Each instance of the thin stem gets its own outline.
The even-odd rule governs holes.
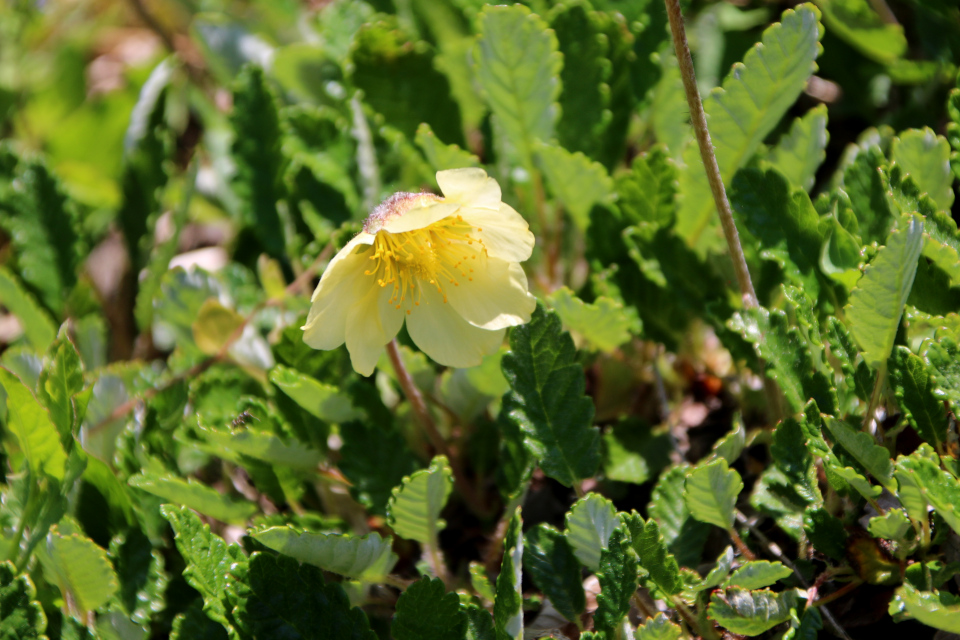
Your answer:
[[[886,375],[886,370],[887,366],[885,361],[880,363],[877,373],[875,384],[864,418],[861,430],[869,432],[871,425],[875,418],[875,414],[879,404]]]
[[[842,597],[846,595],[858,587],[863,584],[863,580],[858,579],[851,582],[832,593],[811,603],[811,606],[817,607],[821,607],[826,604]]]
[[[756,560],[755,554],[750,550],[736,531],[735,528],[731,527],[728,532],[733,542],[740,552],[747,560],[752,561]]]
[[[428,561],[436,577],[440,578],[449,589],[451,583],[450,576],[443,558],[442,554],[440,553],[438,541],[435,539],[425,545],[425,550],[427,554]]]
[[[739,239],[739,236],[725,190],[707,125],[706,117],[696,82],[694,67],[687,40],[679,0],[665,0],[666,7],[677,57],[691,116],[705,170],[719,215],[745,307],[749,309],[759,307],[757,298]]]
[[[485,517],[489,515],[489,509],[483,504],[471,485],[467,480],[460,463],[459,459],[452,451],[438,429],[430,413],[423,396],[403,362],[396,339],[394,339],[386,345],[386,351],[397,376],[398,381],[416,416],[435,450],[446,457],[452,470],[455,484],[464,500],[474,513],[480,516]]]

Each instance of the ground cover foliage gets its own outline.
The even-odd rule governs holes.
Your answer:
[[[960,469],[955,409],[960,399],[960,256],[955,189],[960,170],[960,10],[950,1],[686,2],[684,10],[714,144],[761,307],[743,306],[693,135],[663,6],[655,0],[541,0],[491,7],[478,0],[341,0],[314,2],[9,2],[0,9],[0,305],[0,388],[0,639],[280,638],[453,640],[867,637],[870,633],[960,634]],[[346,350],[313,351],[300,332],[318,275],[376,205],[395,191],[436,191],[436,170],[483,166],[538,236],[526,273],[539,303],[530,323],[513,329],[501,351],[470,370],[435,366],[401,333],[401,354],[446,442],[441,451],[423,430],[386,357],[371,378],[353,372]]]

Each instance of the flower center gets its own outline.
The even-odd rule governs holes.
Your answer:
[[[422,295],[421,286],[434,286],[443,297],[443,303],[447,302],[446,286],[458,287],[462,281],[472,281],[473,261],[486,252],[483,241],[473,233],[483,229],[473,227],[464,221],[461,216],[453,216],[441,220],[421,229],[394,234],[383,230],[377,231],[373,246],[374,251],[370,258],[375,265],[364,274],[374,276],[380,287],[392,286],[392,295],[388,302],[400,310],[408,296],[415,306],[419,306]],[[407,314],[412,313],[408,307]]]

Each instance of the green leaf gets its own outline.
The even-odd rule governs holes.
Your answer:
[[[360,422],[351,422],[342,426],[340,433],[344,443],[340,451],[339,468],[352,484],[350,491],[351,495],[374,514],[385,515],[392,490],[402,482],[405,477],[416,471],[419,465],[400,432],[389,425],[383,428]]]
[[[45,632],[47,621],[40,602],[36,601],[36,590],[28,574],[18,574],[12,562],[6,561],[0,564],[0,640],[46,640]]]
[[[352,66],[351,80],[364,94],[363,99],[390,124],[412,139],[421,123],[427,122],[440,139],[452,143],[462,143],[463,137],[459,105],[451,98],[450,85],[447,76],[436,69],[430,45],[425,42],[411,40],[398,26],[394,19],[365,23],[355,34],[350,55]]]
[[[627,535],[622,528],[618,528],[611,534],[607,548],[601,550],[600,566],[597,576],[602,590],[597,597],[597,609],[594,615],[595,628],[606,634],[608,638],[615,638],[624,619],[630,611],[631,599],[638,587],[638,564],[635,552],[631,547]]]
[[[376,531],[360,537],[349,534],[320,533],[298,530],[291,527],[271,527],[252,533],[252,537],[267,547],[291,557],[302,563],[310,564],[324,570],[351,578],[368,582],[378,582],[389,574],[398,560],[398,556],[392,551],[392,537],[382,538]]]
[[[785,419],[778,424],[774,432],[770,450],[776,468],[783,473],[791,488],[808,504],[822,503],[823,499],[820,493],[815,465],[799,422],[793,417]]]
[[[904,172],[912,177],[921,191],[930,195],[939,209],[949,211],[954,201],[954,194],[952,185],[954,177],[950,165],[950,146],[944,137],[936,135],[929,127],[922,130],[916,129],[906,130],[893,140],[891,148],[891,158]]]
[[[829,345],[831,354],[840,364],[847,388],[863,401],[867,402],[872,391],[875,377],[870,371],[854,342],[852,337],[843,322],[836,317],[832,316],[828,318],[824,337]]]
[[[682,628],[669,620],[666,615],[659,612],[655,618],[648,618],[644,624],[638,627],[635,633],[635,640],[679,640],[683,633]]]
[[[708,616],[722,626],[734,633],[749,636],[756,636],[790,619],[791,612],[797,605],[796,591],[788,591],[781,593],[774,593],[768,590],[754,591],[732,588],[722,592],[716,592],[711,596],[708,608]]]
[[[16,257],[17,271],[30,290],[37,295],[46,307],[58,314],[63,311],[64,302],[77,281],[77,275],[81,270],[81,252],[78,217],[73,204],[65,194],[59,181],[41,161],[22,161],[7,195],[0,204],[0,226],[8,233]],[[20,318],[27,322],[33,318]]]
[[[684,491],[684,500],[692,516],[698,520],[729,530],[733,527],[737,497],[742,490],[744,485],[737,470],[729,469],[725,459],[720,458],[708,464],[695,467],[687,475]]]
[[[751,590],[758,589],[772,585],[776,582],[792,575],[792,570],[779,562],[759,561],[751,561],[742,565],[730,575],[723,584],[723,588],[734,587]]]
[[[830,31],[871,59],[884,64],[892,64],[906,53],[908,43],[901,25],[885,21],[871,6],[868,0],[832,0],[821,3],[826,24]]]
[[[38,351],[45,351],[54,340],[57,334],[56,326],[47,313],[37,302],[30,293],[25,290],[15,275],[4,267],[0,266],[0,303],[19,319],[24,331],[24,335],[28,343]]]
[[[885,362],[890,355],[906,299],[910,292],[917,269],[918,258],[923,244],[923,222],[912,216],[904,227],[892,232],[887,242],[867,268],[857,287],[851,294],[845,313],[847,322],[854,337],[862,348],[865,361],[872,366]]]
[[[228,630],[232,631],[233,619],[231,610],[227,606],[224,600],[228,584],[231,567],[238,563],[245,564],[246,559],[238,545],[229,545],[221,538],[211,532],[209,526],[202,523],[199,517],[187,508],[170,505],[160,506],[160,511],[170,523],[173,529],[177,548],[186,563],[183,576],[188,583],[200,593],[204,602],[203,610],[212,620],[222,623]],[[232,633],[231,638],[237,638],[236,634]]]
[[[251,428],[247,425],[241,429],[217,429],[205,427],[201,421],[194,432],[212,446],[211,453],[224,457],[221,452],[225,451],[263,461],[272,464],[286,466],[299,471],[314,471],[323,458],[320,452],[299,443],[290,443],[269,431]]]
[[[846,545],[847,535],[841,520],[832,515],[823,507],[807,508],[804,517],[804,530],[814,548],[834,560],[843,561],[846,555]]]
[[[596,493],[591,493],[576,502],[565,516],[565,535],[577,558],[591,571],[597,571],[600,565],[601,550],[606,547],[611,534],[620,524],[615,507],[611,501]]]
[[[426,122],[420,124],[416,131],[415,141],[429,164],[437,171],[468,167],[480,167],[481,163],[478,157],[454,144],[446,144],[438,138]]]
[[[271,257],[285,261],[283,228],[276,205],[283,195],[278,173],[285,162],[280,147],[282,132],[275,98],[265,79],[263,69],[254,65],[247,65],[241,71],[234,84],[233,109],[230,119],[236,134],[232,148],[237,170],[232,185],[246,223],[253,227],[255,239]]]
[[[503,398],[503,411],[506,417],[520,428],[527,448],[539,461],[545,474],[568,486],[595,473],[600,463],[600,441],[598,428],[592,427],[594,408],[592,400],[584,394],[585,378],[582,366],[576,359],[576,350],[569,334],[562,331],[560,319],[556,313],[545,311],[539,303],[529,323],[512,329],[510,337],[511,351],[503,357],[502,368],[512,390]]]
[[[45,474],[58,480],[63,480],[67,458],[56,427],[52,421],[50,415],[21,381],[6,369],[0,368],[0,384],[6,392],[7,416],[5,428],[15,435],[31,472],[39,478]]]
[[[321,571],[309,565],[300,565],[291,558],[259,552],[252,554],[248,564],[235,565],[230,572],[231,599],[236,603],[233,614],[240,629],[250,638],[282,638],[293,640],[376,640],[377,636],[370,628],[368,620],[362,610],[351,606],[347,595],[338,583],[325,584]]]
[[[603,31],[602,18],[592,11],[587,3],[573,2],[558,5],[550,15],[550,27],[554,30],[560,51],[563,55],[563,63],[560,75],[562,90],[559,95],[560,117],[556,124],[557,136],[562,147],[573,152],[582,152],[595,158],[599,134],[612,115],[609,111],[611,64],[609,60],[609,42]]]
[[[163,600],[169,580],[164,569],[164,560],[159,549],[154,549],[149,538],[138,528],[132,527],[123,535],[114,537],[110,542],[109,555],[119,582],[118,600],[122,608],[134,623],[147,625],[159,602]]]
[[[496,640],[496,633],[493,618],[487,610],[477,605],[469,604],[471,605],[461,605],[461,609],[467,618],[467,623],[466,640]]]
[[[908,532],[913,531],[912,525],[909,519],[903,510],[899,509],[892,509],[887,511],[884,515],[870,518],[867,529],[871,535],[878,538],[882,538],[899,542],[903,541]]]
[[[500,573],[496,582],[496,596],[494,606],[494,622],[496,633],[496,640],[522,640],[524,636],[522,585],[522,572],[523,546],[521,508],[517,507],[508,524],[503,546],[504,550]]]
[[[495,600],[495,593],[494,588],[487,574],[483,563],[476,561],[472,561],[469,567],[471,586],[480,598],[491,603]]]
[[[608,479],[636,484],[643,484],[658,474],[670,461],[670,454],[673,448],[669,433],[659,428],[653,429],[638,420],[627,418],[603,435],[604,454],[603,475]]]
[[[683,587],[679,567],[675,558],[668,550],[656,521],[652,519],[644,522],[638,513],[634,512],[628,515],[622,516],[631,534],[632,546],[639,558],[641,566],[647,571],[659,590],[667,595],[675,595],[681,592]]]
[[[912,517],[925,513],[926,509],[918,509],[920,500],[924,500],[931,505],[949,526],[956,532],[960,533],[960,480],[938,466],[935,455],[929,457],[918,455],[907,457],[901,456],[897,462],[897,479],[908,479],[909,487],[919,492],[919,496],[907,493],[903,503]]]
[[[960,349],[954,336],[941,332],[935,340],[925,341],[921,347],[921,356],[929,366],[929,370],[936,382],[934,389],[937,394],[950,401],[953,406],[960,406]]]
[[[824,422],[835,442],[839,444],[855,459],[882,485],[892,493],[896,494],[897,486],[893,478],[893,462],[886,448],[877,444],[874,438],[868,433],[856,430],[843,421],[828,416]]]
[[[675,164],[661,144],[634,158],[631,172],[618,175],[616,182],[617,204],[627,220],[634,224],[647,223],[654,227],[670,226],[676,215],[677,171]]]
[[[319,381],[312,377],[282,365],[278,365],[270,371],[269,380],[310,414],[327,422],[342,423],[357,419],[363,415],[362,411],[353,405],[350,398],[336,387]]]
[[[541,523],[527,532],[523,553],[523,565],[535,584],[567,620],[576,622],[586,607],[585,594],[581,579],[581,566],[572,548],[563,534],[551,526]]]
[[[663,473],[654,488],[648,508],[650,516],[656,519],[669,551],[674,554],[680,566],[695,567],[699,565],[704,545],[710,532],[710,526],[693,518],[683,497],[686,478],[690,465],[674,466]]]
[[[923,359],[904,347],[896,347],[890,360],[889,370],[890,374],[889,379],[906,418],[923,439],[939,450],[946,441],[947,435],[948,419],[938,392],[935,380]]]
[[[398,536],[425,544],[436,546],[438,532],[445,528],[446,524],[439,516],[452,490],[453,483],[451,470],[445,456],[436,456],[428,468],[416,472],[405,478],[400,485],[393,490],[387,509],[389,523]]]
[[[228,635],[223,625],[210,619],[203,611],[200,605],[202,601],[198,599],[193,601],[190,607],[183,613],[178,614],[174,619],[170,636],[170,640],[228,640]]]
[[[613,194],[613,182],[603,165],[590,159],[581,152],[573,153],[561,147],[540,142],[536,144],[534,149],[538,165],[542,171],[550,191],[565,209],[576,226],[583,232],[589,225],[589,212],[596,203],[609,201]]]
[[[397,640],[461,640],[466,637],[467,625],[467,616],[461,611],[459,599],[456,593],[447,593],[443,581],[437,578],[424,577],[410,585],[401,595],[396,606],[396,612],[391,628],[392,636]]]
[[[535,139],[548,142],[552,139],[559,109],[556,101],[561,89],[559,76],[563,63],[555,35],[540,18],[521,5],[507,6],[485,6],[477,18],[478,40],[473,52],[476,79],[504,137],[519,151],[521,164],[531,166]]]
[[[819,41],[823,31],[818,10],[810,4],[803,4],[795,10],[789,9],[782,14],[781,22],[766,29],[760,43],[749,50],[741,63],[736,64],[725,79],[722,88],[714,89],[704,103],[720,173],[725,184],[729,184],[735,173],[745,165],[804,89],[809,78],[817,68],[815,61],[821,50]],[[680,174],[680,206],[677,225],[678,232],[693,246],[701,245],[701,238],[710,245],[717,246],[719,239],[703,237],[706,230],[715,224],[715,209],[697,143],[690,141],[683,154],[686,170]]]
[[[783,267],[788,278],[796,284],[801,285],[815,298],[820,286],[816,274],[822,241],[819,231],[819,217],[804,189],[791,186],[785,177],[775,169],[761,170],[748,167],[738,172],[733,180],[730,191],[730,202],[735,212],[738,225],[746,229],[758,239],[761,256],[776,262]]]
[[[871,146],[859,151],[851,164],[846,167],[840,187],[847,193],[858,224],[858,231],[865,245],[875,242],[885,244],[890,229],[896,222],[896,215],[887,195],[888,186],[887,175],[887,162],[881,150],[875,146]]]
[[[639,333],[640,328],[638,319],[631,310],[625,309],[622,303],[603,296],[597,297],[593,303],[586,303],[581,300],[566,286],[558,288],[545,300],[559,316],[565,327],[581,335],[604,352],[611,352],[621,345],[629,341],[632,334]]]
[[[827,112],[826,105],[820,105],[808,111],[804,116],[794,120],[789,131],[779,139],[777,145],[770,150],[768,160],[791,184],[808,192],[814,187],[815,173],[826,157],[825,149],[829,136],[827,132]]]
[[[936,592],[922,592],[908,583],[904,583],[897,591],[897,595],[902,598],[908,613],[924,624],[951,633],[960,633],[960,598],[946,591]]]
[[[102,607],[113,597],[119,587],[116,575],[105,551],[88,538],[78,533],[62,535],[57,528],[53,527],[47,536],[44,554],[47,560],[44,566],[50,569],[65,598],[69,595],[78,608],[81,617]]]
[[[64,336],[55,343],[52,349],[51,360],[41,373],[37,385],[38,400],[46,407],[54,424],[60,433],[61,442],[66,449],[72,446],[74,429],[80,428],[74,396],[82,391],[84,386],[83,375],[79,354],[70,339]]]
[[[186,506],[209,516],[228,523],[243,523],[260,510],[256,504],[244,501],[237,501],[221,494],[216,490],[193,479],[184,480],[172,474],[158,475],[146,471],[130,478],[127,484],[159,497],[167,502]]]

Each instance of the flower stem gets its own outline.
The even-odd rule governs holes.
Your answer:
[[[759,307],[757,298],[739,239],[739,236],[722,180],[707,125],[706,117],[696,82],[694,67],[687,40],[679,0],[665,0],[666,7],[677,57],[693,125],[696,135],[702,160],[719,215],[745,307],[749,309]]]
[[[482,502],[465,476],[458,457],[456,457],[439,431],[430,413],[423,396],[403,362],[396,338],[386,345],[386,351],[397,376],[398,381],[416,416],[436,452],[443,455],[447,458],[453,473],[454,483],[465,502],[475,514],[484,518],[490,515],[490,511]]]

